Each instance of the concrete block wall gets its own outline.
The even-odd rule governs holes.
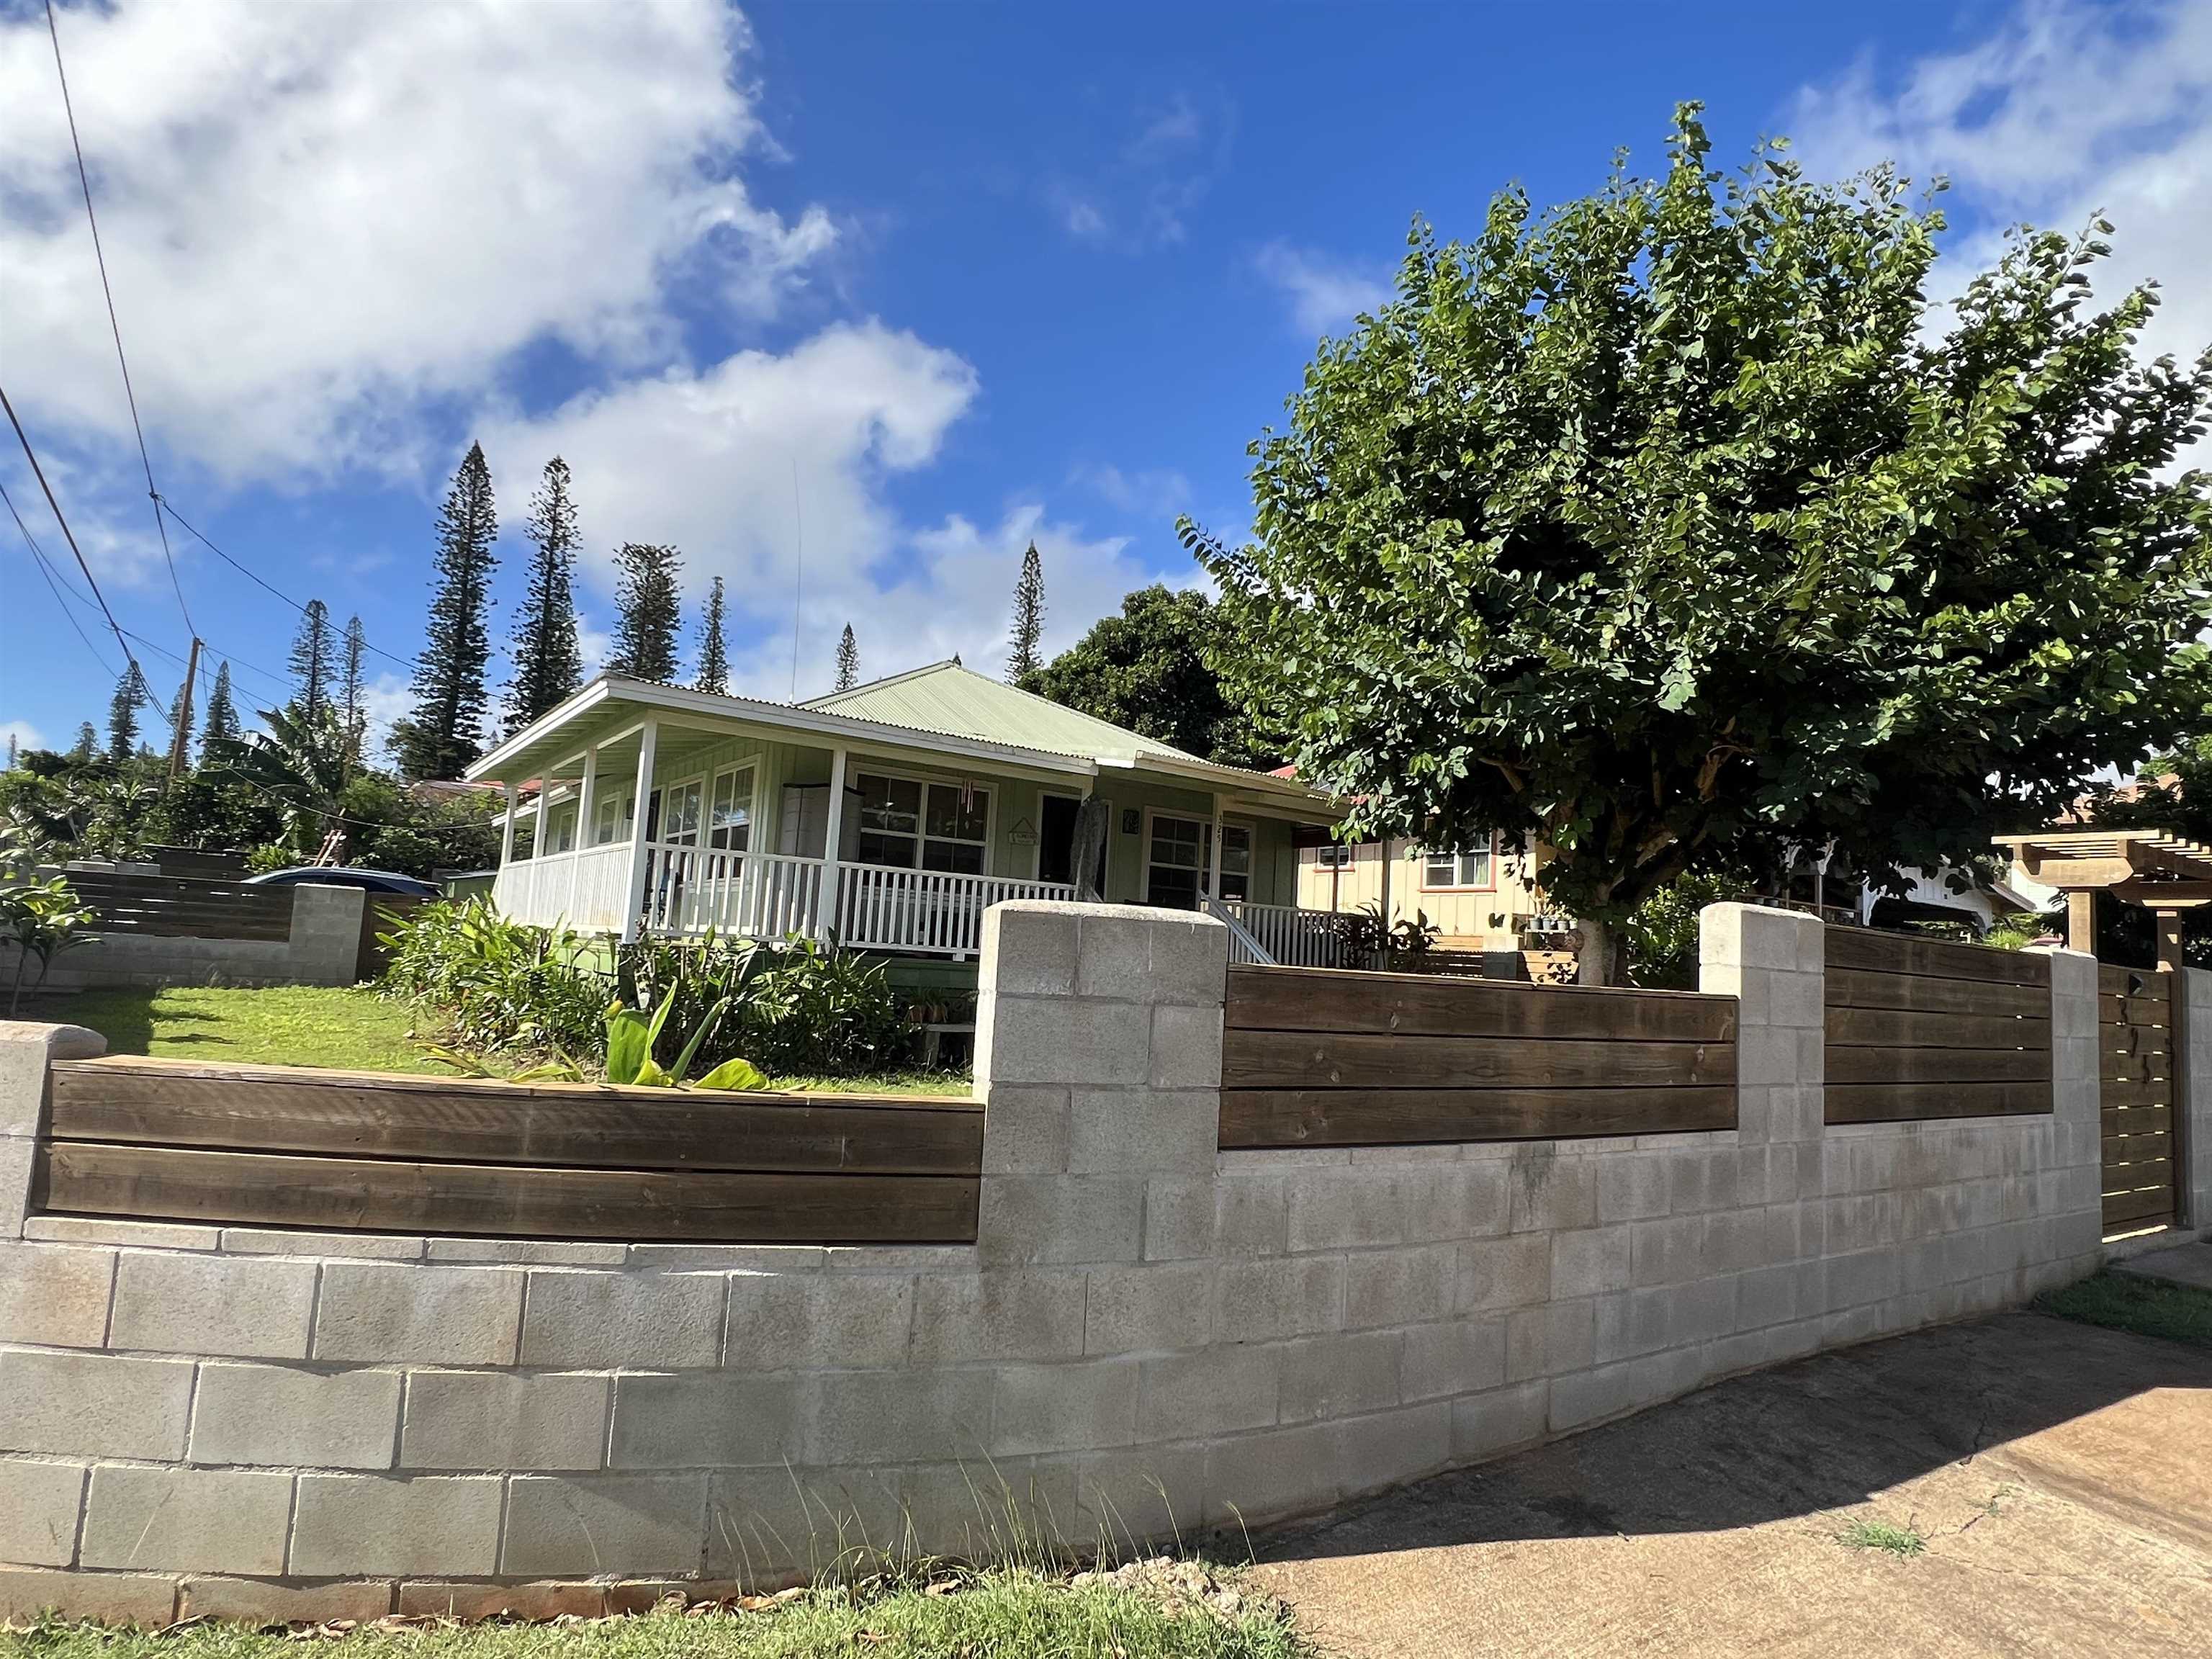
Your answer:
[[[2017,1301],[2097,1265],[2098,1145],[2088,963],[2056,962],[2061,1089],[2052,1117],[1824,1128],[1819,927],[1790,914],[1725,906],[1705,923],[1706,987],[1741,999],[1741,1124],[1726,1133],[1374,1150],[1217,1152],[1226,932],[1211,920],[1133,908],[1000,905],[987,916],[976,1059],[986,1110],[979,1237],[973,1247],[719,1247],[318,1234],[21,1215],[21,1180],[1,1167],[0,1610],[43,1605],[149,1621],[206,1612],[325,1618],[400,1611],[589,1611],[651,1600],[664,1585],[772,1580],[818,1565],[855,1541],[960,1553],[1005,1543],[1012,1515],[1080,1544],[1283,1517],[1638,1409],[1737,1370]],[[50,1028],[0,1027],[0,1133],[29,1148],[49,1057],[82,1045]]]
[[[373,920],[374,896],[357,888],[303,883],[295,888],[289,935],[285,940],[216,939],[120,932],[100,934],[94,942],[56,957],[43,984],[55,991],[120,987],[308,985],[353,985],[362,931]],[[15,946],[0,943],[0,983],[13,978]]]

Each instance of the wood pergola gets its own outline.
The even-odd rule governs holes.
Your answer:
[[[2075,950],[2094,952],[2094,896],[2099,890],[2151,910],[2155,916],[2160,968],[2177,969],[2182,966],[2182,927],[2185,912],[2212,902],[2212,848],[2166,831],[2154,830],[2083,830],[1996,837],[1996,844],[2007,849],[2027,876],[2067,893],[2069,909],[2069,945]]]

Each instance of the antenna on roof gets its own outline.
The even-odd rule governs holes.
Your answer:
[[[797,700],[797,682],[799,653],[800,609],[803,592],[803,519],[795,456],[790,461],[793,501],[795,545],[795,568],[793,635],[790,697],[794,703]]]

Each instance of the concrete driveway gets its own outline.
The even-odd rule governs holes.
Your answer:
[[[2212,1651],[2212,1352],[2023,1313],[1888,1340],[1735,1380],[1588,1434],[1402,1491],[1334,1520],[1264,1540],[1262,1573],[1328,1650],[1359,1658],[1560,1655],[1960,1656],[2201,1656]],[[1912,1559],[1845,1546],[1836,1534],[1862,1516],[1913,1527],[1929,1540]]]

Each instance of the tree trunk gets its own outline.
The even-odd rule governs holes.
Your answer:
[[[1609,924],[1585,918],[1577,921],[1582,940],[1577,952],[1577,983],[1585,986],[1609,986],[1620,982],[1620,955],[1624,941],[1619,931]]]

